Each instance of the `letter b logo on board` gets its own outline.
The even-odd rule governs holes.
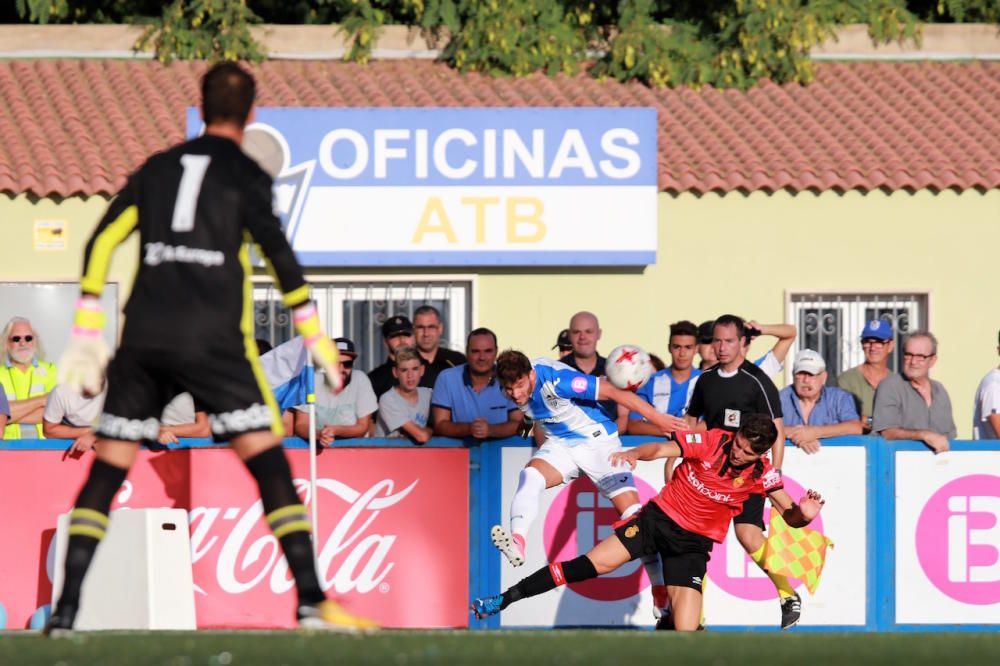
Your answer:
[[[1000,602],[1000,477],[989,475],[970,475],[950,481],[934,493],[923,508],[917,522],[916,533],[917,556],[922,569],[934,586],[946,595],[960,602],[983,605]]]

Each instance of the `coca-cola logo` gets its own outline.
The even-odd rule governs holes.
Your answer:
[[[415,480],[403,489],[395,491],[396,484],[390,479],[381,480],[362,492],[334,479],[317,479],[317,487],[336,500],[320,498],[320,510],[341,516],[327,533],[319,533],[318,568],[322,586],[339,594],[354,592],[364,594],[379,588],[395,565],[389,555],[398,535],[380,533],[376,523],[381,513],[397,505],[412,492],[420,480]],[[260,500],[246,507],[195,507],[189,513],[193,565],[215,556],[215,577],[219,589],[231,594],[241,594],[265,583],[274,594],[283,594],[295,585],[277,541],[265,526],[262,504]],[[309,482],[296,478],[295,485],[304,503],[311,501]],[[200,586],[195,585],[197,593],[207,594]]]

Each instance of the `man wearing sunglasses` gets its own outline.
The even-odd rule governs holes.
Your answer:
[[[930,379],[929,372],[936,362],[938,342],[934,335],[926,331],[916,331],[905,336],[903,343],[903,360],[901,374],[891,375],[880,383],[875,393],[873,415],[873,431],[888,440],[922,440],[935,454],[950,450],[949,440],[957,436],[949,395],[941,383]]]
[[[55,386],[57,379],[56,366],[41,359],[40,341],[29,320],[22,317],[13,317],[5,327],[2,335],[5,342],[3,367],[0,367],[0,383],[10,408],[10,417],[3,431],[3,439],[43,439],[42,418],[48,394]]]
[[[862,422],[864,435],[871,432],[873,407],[875,392],[882,380],[889,376],[890,372],[888,365],[894,349],[894,333],[890,322],[880,319],[875,319],[866,323],[860,337],[864,356],[864,363],[849,369],[837,376],[838,387],[852,394]]]
[[[322,446],[328,446],[338,439],[366,437],[372,424],[373,414],[377,411],[378,403],[371,382],[363,372],[353,373],[354,365],[358,355],[353,340],[343,337],[333,340],[339,352],[339,370],[344,388],[339,394],[333,394],[320,381],[316,382],[316,417],[317,441]],[[308,405],[301,405],[294,408],[294,433],[304,439],[309,439]]]

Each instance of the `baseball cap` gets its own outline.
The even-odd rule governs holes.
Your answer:
[[[893,339],[893,332],[891,324],[887,321],[880,319],[869,321],[865,326],[860,336],[862,340],[869,338],[878,339],[884,341]]]
[[[402,334],[413,335],[413,326],[410,320],[406,316],[396,315],[386,320],[382,326],[382,333],[384,338],[388,338],[398,334]]]
[[[826,370],[826,364],[822,357],[818,352],[808,349],[804,349],[797,352],[793,366],[793,375],[801,372],[805,372],[812,375],[816,375]]]
[[[358,355],[353,341],[345,337],[339,337],[334,340],[336,348],[341,355],[349,356],[355,359]]]
[[[700,324],[698,328],[698,343],[703,344],[708,344],[712,343],[714,336],[714,320],[709,320]]]
[[[570,340],[568,329],[563,329],[558,335],[556,344],[552,348],[553,350],[557,348],[562,351],[567,351],[572,349],[572,344]]]

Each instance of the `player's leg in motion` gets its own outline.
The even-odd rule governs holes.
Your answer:
[[[774,584],[778,592],[781,609],[781,629],[788,629],[798,623],[801,615],[801,599],[786,576],[769,571],[766,567],[764,554],[766,541],[761,525],[748,522],[735,522],[734,529],[737,539],[754,562],[764,571]],[[763,498],[760,498],[760,512],[762,525]],[[736,520],[744,518],[742,513]],[[745,504],[744,512],[748,511]],[[751,498],[747,504],[755,499]]]
[[[564,584],[583,581],[614,570],[631,560],[632,556],[616,535],[612,535],[597,545],[586,554],[569,561],[554,563],[542,568],[516,584],[503,593],[472,600],[471,611],[480,619],[496,614],[518,600],[542,594]]]
[[[87,479],[78,496],[70,515],[69,537],[64,567],[63,588],[52,615],[43,631],[45,635],[57,636],[71,631],[79,608],[82,584],[98,545],[105,535],[109,522],[109,510],[114,496],[127,476],[128,470],[134,462],[139,447],[138,442],[118,440],[99,439],[95,445],[96,456]]]
[[[373,630],[378,627],[370,620],[350,615],[339,604],[326,598],[319,581],[312,547],[311,530],[307,508],[303,505],[293,485],[290,467],[279,440],[270,432],[259,431],[242,434],[232,439],[232,446],[257,482],[267,522],[281,546],[295,581],[298,596],[297,613],[299,623],[301,627],[352,632]]]
[[[663,575],[663,568],[659,553],[655,553],[642,556],[641,560],[650,581],[653,600],[653,616],[658,619],[665,614],[669,606],[669,598]],[[641,510],[641,504],[637,490],[628,490],[608,498],[619,513],[622,520],[626,520]]]
[[[491,529],[491,538],[494,544],[514,567],[520,566],[525,562],[526,548],[526,536],[537,515],[542,492],[546,489],[562,484],[565,478],[564,474],[548,462],[537,457],[532,459],[520,473],[517,488],[511,502],[510,513],[510,532],[498,524]]]

